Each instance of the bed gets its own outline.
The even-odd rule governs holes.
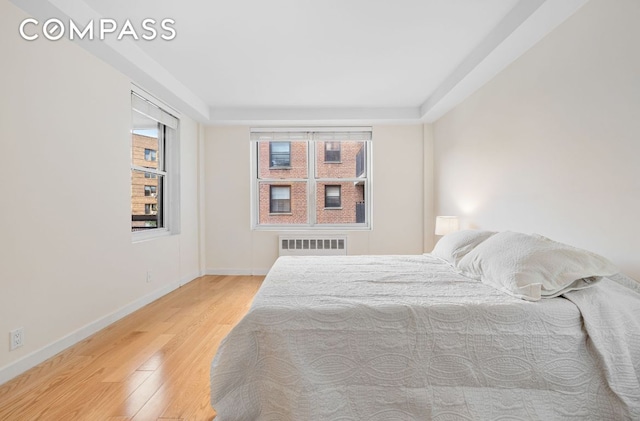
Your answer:
[[[517,298],[460,271],[459,267],[433,254],[414,256],[281,257],[276,261],[255,298],[249,311],[222,342],[211,366],[211,402],[217,413],[216,421],[251,420],[509,420],[597,420],[640,419],[640,292],[635,281],[620,274],[604,277],[591,287],[567,292],[556,298],[529,301]]]

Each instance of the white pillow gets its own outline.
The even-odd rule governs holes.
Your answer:
[[[496,232],[477,230],[461,230],[445,235],[438,241],[431,254],[444,260],[456,266],[465,255],[478,245],[494,234]]]
[[[594,284],[604,276],[610,276],[620,271],[605,258],[594,253],[556,242],[540,235],[528,235],[509,231],[496,234],[485,241],[466,255],[459,263],[460,270],[464,273],[513,296],[527,300],[536,301],[542,298],[551,298],[572,290],[585,288]]]

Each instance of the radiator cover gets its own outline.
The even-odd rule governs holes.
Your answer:
[[[281,235],[279,238],[279,256],[286,256],[333,255],[347,255],[347,236],[321,235]]]

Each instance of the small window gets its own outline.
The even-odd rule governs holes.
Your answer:
[[[157,178],[157,175],[152,173],[145,172],[144,175],[144,177],[149,179],[153,179]]]
[[[341,208],[341,185],[325,185],[325,208]]]
[[[157,212],[157,204],[145,204],[145,214],[149,215],[152,214],[156,214]]]
[[[325,162],[341,163],[341,142],[324,142],[325,150]]]
[[[287,168],[291,167],[291,146],[290,142],[270,142],[270,167],[273,168],[279,168],[277,167]]]
[[[155,186],[144,185],[144,192],[145,196],[148,196],[155,197],[157,192],[157,187]]]
[[[275,186],[271,185],[270,188],[270,213],[291,213],[290,186]]]
[[[156,161],[157,159],[157,154],[156,150],[149,149],[145,149],[144,152],[144,157],[145,161]]]

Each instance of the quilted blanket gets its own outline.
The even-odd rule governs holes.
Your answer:
[[[592,342],[588,330],[602,328],[597,320],[612,317],[605,304],[598,304],[598,294],[591,294],[591,302],[576,304],[562,297],[534,302],[519,300],[457,273],[449,265],[429,255],[402,256],[281,257],[266,278],[249,311],[222,342],[211,366],[211,401],[219,421],[244,420],[499,420],[598,420],[637,419],[637,391],[627,370],[638,367],[637,355],[620,356],[628,345],[639,349],[636,336],[629,344],[622,337],[613,345],[604,337]],[[595,322],[583,322],[581,311],[595,311]],[[625,357],[626,361],[621,373],[616,363]],[[637,297],[624,305],[637,306],[640,301]],[[605,283],[599,287],[606,290],[611,284]],[[617,303],[607,303],[610,309]]]

